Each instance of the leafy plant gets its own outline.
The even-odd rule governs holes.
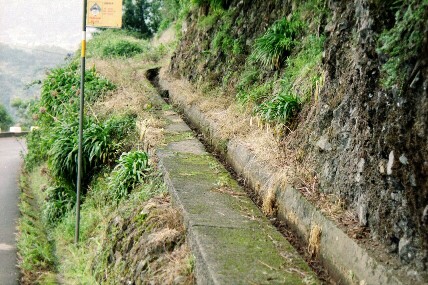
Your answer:
[[[96,168],[102,165],[113,163],[122,145],[118,142],[119,138],[126,136],[134,127],[134,119],[129,117],[121,118],[113,118],[100,123],[90,118],[85,121],[83,135],[83,155],[82,166],[83,176],[88,180]],[[74,184],[77,174],[78,144],[78,120],[75,118],[65,122],[56,124],[52,131],[51,141],[51,149],[48,151],[50,168],[54,176],[62,178],[70,184]]]
[[[113,172],[111,178],[109,182],[109,187],[115,200],[118,200],[126,196],[132,188],[133,189],[136,185],[144,182],[148,175],[149,168],[148,157],[147,153],[142,151],[135,151],[133,152],[123,153],[119,159],[118,163]]]
[[[377,52],[386,57],[386,61],[382,68],[383,78],[382,82],[385,88],[390,88],[396,84],[398,88],[402,88],[408,76],[410,66],[405,64],[420,55],[422,46],[425,17],[428,6],[428,1],[422,0],[403,1],[400,9],[395,13],[395,24],[390,30],[386,30],[380,35]]]
[[[297,38],[303,30],[304,24],[299,20],[297,15],[294,15],[290,21],[284,18],[275,22],[262,36],[255,40],[250,58],[255,62],[257,62],[265,66],[269,66],[279,68],[285,56],[291,53],[291,51],[298,42]]]
[[[59,185],[50,187],[46,190],[47,192],[46,202],[43,209],[43,218],[48,225],[53,226],[57,223],[64,217],[66,213],[73,209],[76,201],[76,194],[73,188],[70,187],[63,183],[59,183]]]
[[[247,89],[240,90],[237,95],[238,102],[242,104],[255,103],[257,104],[261,102],[265,99],[271,94],[273,87],[273,81],[269,81],[265,83],[260,85],[254,86],[254,85]]]
[[[289,122],[297,113],[301,107],[301,101],[299,97],[294,94],[286,93],[282,93],[270,101],[264,103],[259,106],[256,110],[261,116],[261,117],[267,121],[279,121],[285,124]]]
[[[33,114],[37,116],[40,122],[47,125],[52,124],[54,120],[64,116],[65,117],[77,112],[78,108],[80,81],[80,72],[78,62],[71,62],[69,65],[51,70],[48,76],[43,82],[40,102],[33,107]],[[100,96],[110,90],[114,89],[115,85],[97,73],[94,66],[85,72],[85,97],[87,102],[94,102]]]
[[[286,63],[287,64],[286,71],[281,81],[283,91],[291,92],[299,95],[300,98],[304,101],[312,96],[313,90],[315,89],[316,83],[321,78],[321,64],[323,49],[325,38],[324,36],[308,35],[301,43],[298,47],[299,51],[294,55],[287,58]]]
[[[216,51],[220,50],[224,53],[227,54],[232,50],[234,42],[233,38],[229,35],[229,33],[223,30],[222,30],[215,34],[212,42],[213,46],[213,47]]]
[[[26,136],[27,152],[24,158],[25,168],[26,170],[30,171],[47,159],[47,151],[48,147],[46,144],[46,140],[42,140],[42,134],[40,130],[33,130]]]

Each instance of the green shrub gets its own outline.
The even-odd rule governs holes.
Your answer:
[[[12,118],[6,109],[3,104],[0,103],[0,131],[9,131],[9,127],[13,124],[13,122]]]
[[[75,204],[76,200],[76,193],[73,188],[63,183],[59,183],[59,185],[50,187],[46,190],[47,194],[46,201],[43,208],[43,218],[46,224],[52,226],[56,225],[65,215],[68,212],[72,210]]]
[[[69,65],[51,70],[48,76],[43,82],[40,102],[33,107],[33,114],[38,117],[40,123],[50,125],[57,118],[69,116],[73,113],[77,114],[78,110],[80,83],[80,70],[77,62],[71,62]],[[93,102],[108,91],[115,89],[115,85],[97,73],[95,67],[85,71],[85,100],[89,102]]]
[[[40,130],[34,130],[29,133],[26,137],[27,152],[24,158],[25,168],[28,172],[32,170],[41,163],[47,159],[47,151],[48,147],[46,144],[47,141],[42,138],[42,134]]]
[[[264,120],[269,121],[275,121],[280,122],[285,124],[289,122],[297,113],[301,107],[301,101],[299,97],[293,94],[287,93],[282,93],[270,101],[264,103],[259,106],[256,110],[261,116]]]
[[[227,31],[223,30],[219,30],[221,31],[217,32],[213,39],[212,43],[214,50],[219,51],[221,51],[226,54],[229,54],[232,50],[234,43],[234,41]]]
[[[131,57],[139,53],[143,52],[143,48],[138,44],[137,43],[124,40],[117,40],[119,41],[113,42],[109,45],[105,46],[102,50],[102,58],[117,57],[122,57],[126,58]]]
[[[303,30],[304,25],[295,14],[289,22],[286,18],[277,21],[260,37],[256,39],[250,57],[252,61],[257,62],[265,66],[269,66],[279,68],[285,56],[287,56],[298,42],[298,37]]]
[[[87,119],[84,124],[83,139],[82,172],[83,171],[84,182],[88,182],[94,171],[99,167],[106,164],[111,164],[116,158],[121,148],[120,140],[131,132],[134,128],[134,119],[130,117],[118,118],[112,118],[103,122],[98,122],[91,118]],[[70,184],[73,185],[77,175],[78,143],[78,122],[77,118],[72,118],[67,121],[56,124],[52,130],[51,143],[51,147],[48,153],[50,170],[54,176],[62,178]]]
[[[144,182],[147,177],[149,169],[148,158],[147,153],[140,151],[135,151],[133,152],[123,153],[119,159],[118,163],[113,172],[111,178],[109,182],[109,187],[113,197],[114,197],[114,200],[118,200],[126,196],[135,186]]]
[[[138,39],[134,36],[132,32],[128,31],[118,30],[106,30],[96,34],[88,43],[87,53],[87,57],[110,58],[127,58],[143,53],[149,49],[149,45],[146,40]]]

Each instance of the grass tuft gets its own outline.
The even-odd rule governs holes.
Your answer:
[[[109,182],[109,186],[113,196],[114,196],[114,200],[119,200],[128,195],[130,190],[136,187],[137,185],[142,183],[146,180],[150,170],[148,160],[148,156],[146,152],[142,151],[132,151],[134,152],[123,153],[120,157]]]
[[[257,107],[256,110],[261,116],[264,120],[269,121],[275,121],[280,122],[285,124],[289,122],[298,112],[301,108],[301,100],[297,95],[288,93],[282,93],[270,101],[264,103]]]
[[[298,44],[298,37],[303,32],[304,24],[299,20],[297,15],[294,15],[290,21],[284,18],[275,22],[265,33],[255,41],[250,58],[253,62],[259,63],[267,67],[274,67],[278,69],[281,65],[285,57],[289,55],[296,44]]]

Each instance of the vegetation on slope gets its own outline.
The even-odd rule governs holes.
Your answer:
[[[145,68],[146,61],[133,69],[125,63],[120,71],[120,77],[114,83],[99,73],[94,65],[87,71],[85,96],[87,100],[83,136],[83,199],[81,213],[81,238],[78,244],[74,245],[75,207],[75,196],[77,169],[77,142],[79,83],[79,66],[77,60],[72,60],[64,66],[52,70],[43,82],[41,98],[32,106],[33,118],[40,129],[30,133],[27,139],[28,154],[25,158],[24,191],[21,201],[21,211],[19,244],[20,266],[23,275],[22,284],[54,284],[58,283],[75,284],[89,284],[146,283],[150,282],[188,284],[193,284],[193,263],[185,242],[184,231],[180,213],[172,207],[161,178],[148,154],[143,150],[136,131],[137,119],[154,111],[141,105],[135,110],[128,109],[125,105],[106,110],[106,101],[115,101],[114,97],[131,92],[129,83],[136,85],[135,80],[129,80],[127,76]],[[94,42],[88,44],[90,57],[102,65],[114,58],[140,58],[153,63],[168,51],[166,46],[150,47],[148,42],[130,37],[127,33],[104,31],[94,38]],[[150,249],[137,247],[148,243],[143,239],[155,237],[157,241]],[[131,42],[142,48],[143,54],[136,54],[136,49],[129,49],[127,42]],[[146,87],[138,92],[136,96],[145,97],[150,91]],[[130,235],[135,248],[131,250],[129,243]],[[139,264],[143,260],[148,260],[144,267]],[[119,255],[124,256],[119,261],[114,260]],[[128,228],[126,236],[121,233]],[[108,47],[115,51],[107,51]]]

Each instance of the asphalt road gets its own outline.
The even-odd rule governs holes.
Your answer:
[[[25,144],[24,140],[18,138],[13,137],[9,138],[0,138],[0,284],[5,285],[14,284],[18,284],[19,271],[16,265],[16,245],[15,241],[16,223],[19,216],[18,203],[19,190],[18,187],[18,181],[22,160],[19,152],[24,150]]]

